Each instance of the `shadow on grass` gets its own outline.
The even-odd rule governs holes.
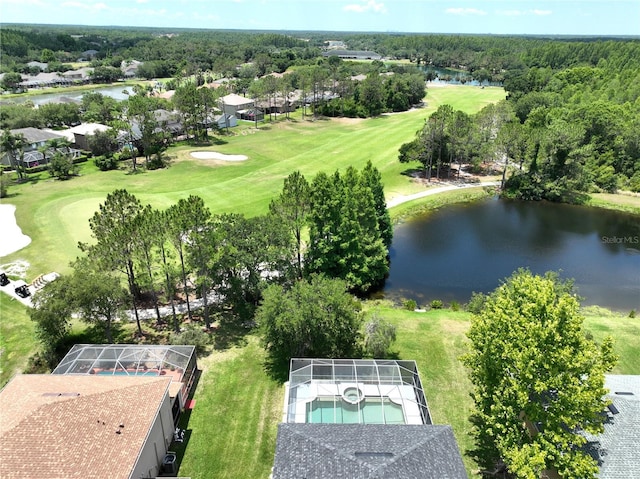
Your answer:
[[[168,450],[176,453],[177,470],[179,471],[181,465],[193,431],[189,427],[190,418],[192,413],[192,409],[184,409],[179,418],[177,426],[180,429],[184,431],[184,435],[181,441],[172,441]],[[198,369],[195,373],[193,384],[189,395],[186,399],[187,403],[193,399],[199,383],[202,373],[202,371]]]
[[[272,379],[277,382],[282,384],[288,380],[289,372],[289,358],[273,358],[267,357],[264,362],[264,368],[267,375]]]
[[[245,346],[247,343],[246,335],[250,332],[250,328],[244,326],[232,321],[225,321],[223,318],[220,322],[215,332],[213,346],[215,350],[225,350],[235,346],[240,347]]]
[[[406,176],[413,178],[424,178],[424,169],[422,168],[409,168],[401,172],[401,175]]]

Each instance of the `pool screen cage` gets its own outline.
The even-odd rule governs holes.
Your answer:
[[[161,375],[169,372],[179,374],[183,378],[189,375],[195,367],[195,346],[167,345],[100,345],[76,344],[72,348],[53,371],[52,374],[79,374],[124,375],[136,376],[145,375]]]
[[[409,360],[355,359],[327,359],[296,358],[291,359],[288,389],[286,422],[298,422],[295,416],[298,403],[309,400],[309,389],[318,390],[323,385],[345,385],[352,384],[365,389],[367,398],[377,398],[381,400],[391,386],[403,391],[403,399],[411,402],[412,409],[419,411],[422,424],[432,424],[431,419],[425,395],[422,386],[415,361]]]

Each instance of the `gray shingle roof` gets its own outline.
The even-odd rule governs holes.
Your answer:
[[[316,424],[283,423],[279,425],[273,473],[273,479],[323,479],[327,478],[342,479],[427,479],[431,478],[446,479],[466,479],[467,475],[451,427],[443,425]]]
[[[603,479],[640,479],[640,375],[605,375],[605,386],[611,391],[606,397],[611,400],[616,414],[609,412],[604,425],[604,433],[596,436],[584,432],[588,442],[584,449],[597,461],[600,468],[599,477]]]

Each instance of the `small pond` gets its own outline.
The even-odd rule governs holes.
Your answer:
[[[467,302],[472,292],[490,292],[521,266],[539,275],[549,270],[560,271],[563,278],[574,278],[584,305],[598,305],[621,311],[640,310],[640,217],[615,211],[542,202],[519,202],[494,198],[466,205],[454,205],[410,220],[396,227],[391,252],[390,274],[383,288],[383,297],[415,299],[420,306],[439,298],[447,303],[453,300],[463,303]]]
[[[81,102],[83,94],[91,92],[96,92],[113,98],[119,101],[126,100],[127,96],[124,92],[125,90],[131,94],[133,91],[132,87],[123,85],[119,86],[99,87],[92,89],[54,93],[47,93],[17,97],[6,100],[0,97],[1,103],[23,103],[30,100],[35,105],[40,105],[55,102],[59,102],[61,98],[70,98]]]

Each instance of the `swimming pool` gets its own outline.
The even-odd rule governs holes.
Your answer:
[[[307,404],[306,417],[307,415],[307,423],[341,423],[348,424],[352,423],[361,424],[404,424],[406,423],[402,406],[394,403],[388,398],[365,398],[356,404],[351,404],[338,396],[334,398],[317,398]]]

